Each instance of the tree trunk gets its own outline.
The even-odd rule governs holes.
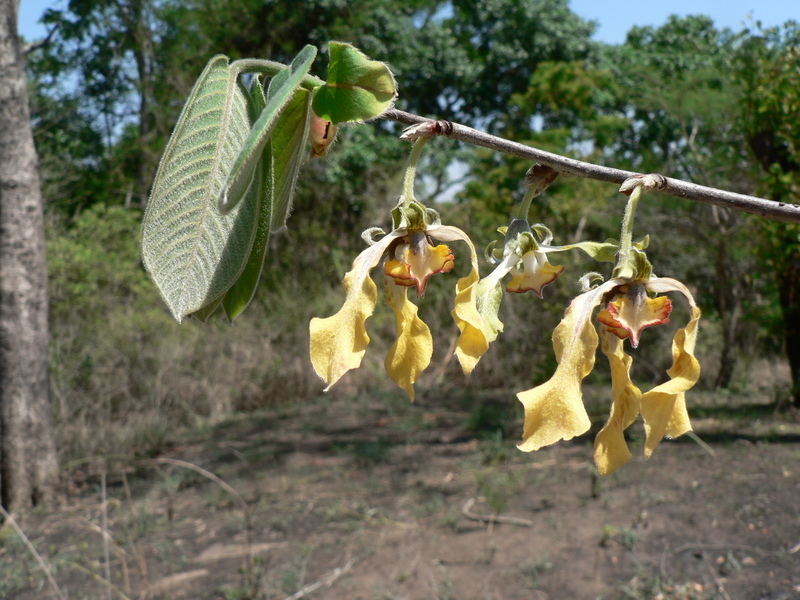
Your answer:
[[[48,320],[47,275],[43,215],[37,157],[34,145],[30,119],[22,50],[17,30],[19,0],[0,0],[0,501],[8,510],[28,507],[49,499],[54,491],[58,468],[56,457],[48,385]]]
[[[716,280],[717,296],[717,307],[721,321],[723,333],[723,345],[720,360],[720,366],[714,385],[714,390],[729,389],[737,366],[737,341],[741,308],[740,293],[740,284],[735,273],[729,273],[732,262],[727,247],[726,231],[720,226],[720,237],[717,242]]]
[[[139,200],[139,205],[143,210],[146,205],[152,181],[153,171],[149,148],[153,117],[152,108],[154,94],[152,69],[154,60],[152,39],[153,34],[150,28],[150,20],[152,16],[152,3],[148,0],[135,0],[120,5],[120,13],[126,36],[135,59],[139,93],[139,136],[134,191]]]
[[[785,345],[793,383],[792,390],[793,406],[800,409],[800,254],[793,252],[777,274],[779,297],[783,316]]]

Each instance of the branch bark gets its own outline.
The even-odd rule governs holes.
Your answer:
[[[489,134],[454,122],[438,121],[437,134],[462,142],[484,147],[500,152],[528,159],[550,167],[563,174],[620,184],[629,178],[640,174],[635,172],[592,164],[541,150]],[[800,206],[703,186],[677,179],[664,177],[665,183],[658,191],[663,194],[738,210],[774,220],[796,223],[800,223]],[[381,118],[409,125],[413,125],[434,120],[414,114],[392,109],[383,114]]]

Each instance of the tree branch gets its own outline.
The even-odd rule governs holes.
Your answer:
[[[37,41],[26,44],[23,48],[23,53],[26,55],[42,47],[47,46],[50,42],[53,35],[58,28],[58,24],[54,24],[52,28],[49,31],[45,38]]]
[[[446,121],[437,121],[438,125],[433,133],[456,140],[527,159],[551,167],[560,173],[619,184],[639,173],[592,164],[541,150],[489,134],[457,123]],[[658,188],[659,193],[746,212],[770,219],[800,224],[800,206],[703,186],[664,176],[664,185]],[[413,125],[434,120],[395,109],[391,109],[383,114],[380,118],[396,121],[408,125]]]

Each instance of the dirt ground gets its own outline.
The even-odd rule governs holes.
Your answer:
[[[641,423],[634,425],[634,461],[607,479],[597,478],[591,464],[591,436],[526,455],[513,446],[521,426],[514,396],[435,398],[422,395],[413,406],[398,395],[372,398],[329,397],[318,402],[237,416],[216,425],[177,434],[174,443],[157,457],[119,457],[69,466],[69,496],[60,508],[16,515],[17,521],[49,567],[65,599],[137,598],[238,600],[316,598],[357,600],[422,599],[593,599],[597,598],[704,599],[800,599],[800,428],[796,416],[779,414],[767,406],[739,406],[733,413],[730,399],[710,400],[692,412],[695,430],[707,447],[687,437],[662,443],[649,462],[641,459]],[[27,600],[58,597],[24,542],[8,524],[0,532],[0,597]]]

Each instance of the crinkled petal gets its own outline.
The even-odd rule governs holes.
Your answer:
[[[562,440],[567,440],[584,433],[590,428],[590,422],[582,401],[581,382],[593,369],[598,339],[591,317],[594,309],[608,291],[620,282],[613,279],[600,286],[575,298],[567,309],[564,317],[553,333],[553,344],[558,366],[550,380],[540,386],[517,394],[525,409],[523,440],[518,447],[524,451],[532,451]]]
[[[621,339],[630,338],[631,344],[634,348],[638,347],[642,329],[647,327],[668,323],[672,305],[670,299],[664,296],[649,298],[645,291],[645,284],[638,282],[632,282],[621,288],[621,293],[598,314],[597,320],[607,326],[611,332]]]
[[[507,292],[523,293],[532,289],[541,299],[543,288],[556,279],[559,274],[563,272],[564,266],[554,266],[549,263],[543,253],[531,251],[525,254],[522,259],[524,269],[521,271],[514,269],[512,279],[506,287]]]
[[[386,304],[391,307],[395,314],[397,330],[397,338],[390,350],[385,361],[385,368],[392,379],[407,392],[411,400],[415,400],[414,383],[430,362],[433,351],[433,342],[431,333],[428,327],[418,316],[418,310],[416,305],[408,300],[407,293],[409,288],[396,285],[391,277],[385,277]]]
[[[315,371],[327,384],[326,391],[334,384],[349,370],[359,367],[369,341],[366,329],[365,322],[373,313],[377,300],[377,287],[369,276],[370,270],[375,267],[392,241],[405,233],[397,229],[363,251],[354,261],[352,270],[345,275],[343,282],[346,293],[346,299],[341,309],[329,318],[313,318],[310,323],[310,358]]]
[[[471,272],[465,277],[461,278],[457,281],[455,303],[454,308],[451,313],[457,326],[461,332],[455,346],[455,353],[464,373],[469,375],[488,348],[490,342],[493,338],[486,324],[477,307],[477,291],[479,279],[477,256],[474,246],[468,236],[461,230],[452,226],[437,226],[428,230],[433,236],[444,241],[462,240],[468,244],[471,256]]]
[[[671,379],[643,394],[641,402],[641,413],[645,422],[646,438],[644,453],[648,459],[664,436],[677,437],[691,430],[691,426],[686,408],[685,392],[695,385],[700,376],[700,366],[694,354],[700,311],[688,289],[682,283],[665,277],[649,280],[646,285],[649,290],[659,293],[670,291],[678,291],[684,294],[690,304],[691,318],[687,326],[677,331],[672,344],[673,365],[667,372]]]
[[[600,475],[605,476],[612,473],[630,460],[631,455],[624,437],[624,432],[636,419],[640,410],[641,392],[632,382],[630,378],[631,357],[624,352],[622,340],[608,331],[606,327],[601,327],[602,351],[607,356],[611,368],[612,384],[612,404],[608,420],[595,439],[594,448],[594,458]]]

